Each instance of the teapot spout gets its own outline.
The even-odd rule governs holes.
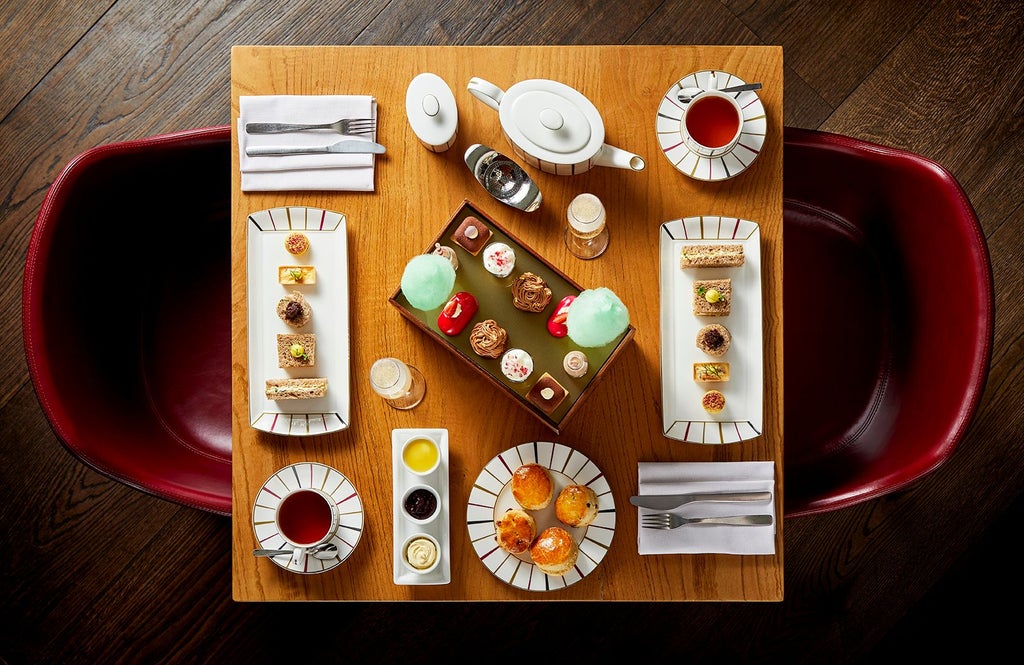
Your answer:
[[[595,165],[627,169],[635,171],[640,171],[644,169],[646,165],[645,160],[640,156],[610,145],[604,144],[594,161]]]

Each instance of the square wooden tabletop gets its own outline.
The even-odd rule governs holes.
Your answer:
[[[232,161],[233,598],[239,601],[371,600],[424,600],[781,601],[783,597],[783,372],[782,249],[783,56],[781,47],[749,46],[359,46],[351,47],[235,46],[231,53]],[[388,302],[408,259],[422,250],[467,199],[584,288],[609,287],[627,304],[636,336],[558,435],[401,316]],[[686,444],[664,436],[662,418],[659,262],[659,236],[662,222],[699,215],[720,215],[758,222],[761,236],[764,385],[763,434],[745,442],[721,445]],[[309,206],[343,213],[347,220],[350,350],[350,424],[345,430],[320,436],[289,437],[261,432],[250,426],[249,407],[246,234],[249,214],[280,206]],[[600,468],[612,490],[616,511],[615,530],[606,555],[588,575],[565,588],[541,592],[518,589],[498,578],[479,560],[467,527],[467,500],[480,471],[496,455],[524,442],[551,442],[580,451]],[[377,158],[374,192],[285,191],[241,192],[237,127],[240,95],[369,94],[378,99],[378,139],[388,151]],[[524,79],[548,78],[579,89],[601,111],[607,143],[637,153],[647,160],[642,172],[600,166],[573,176],[550,175],[526,166],[544,196],[540,210],[526,214],[492,199],[475,180],[462,159],[467,147],[480,142],[516,159],[495,112],[469,94],[465,85],[475,75],[506,89]],[[638,555],[637,513],[627,499],[638,490],[638,461],[772,461],[775,468],[776,553],[772,555]],[[331,571],[299,576],[251,553],[258,546],[251,519],[257,492],[271,475],[289,464],[308,461],[329,465],[346,475],[360,494],[364,513],[363,529],[353,555]],[[715,183],[684,176],[664,155],[654,128],[661,97],[683,76],[701,70],[723,71],[764,85],[758,93],[766,113],[767,137],[756,161],[741,175]],[[405,428],[442,428],[448,430],[451,582],[438,585],[404,585],[393,582],[392,430]],[[416,139],[406,119],[405,98],[410,81],[423,71],[438,74],[453,90],[460,114],[456,144],[444,153],[430,153]],[[596,260],[582,261],[569,254],[562,239],[568,201],[581,192],[595,193],[606,206],[611,239],[608,251]],[[369,388],[368,371],[374,359],[396,356],[420,368],[429,384],[424,402],[408,412],[390,408]]]

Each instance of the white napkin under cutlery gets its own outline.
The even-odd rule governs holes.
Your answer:
[[[375,140],[377,133],[350,137],[326,130],[302,131],[274,134],[247,134],[245,124],[252,122],[329,123],[344,118],[377,118],[377,105],[375,97],[364,95],[262,95],[239,97],[238,138],[242,191],[331,190],[360,191],[374,191],[374,155],[357,153],[248,156],[245,149],[250,146],[315,146],[326,145],[350,138],[357,140]]]
[[[638,495],[659,495],[738,491],[772,491],[772,500],[763,502],[692,502],[669,511],[638,508],[638,551],[640,555],[691,553],[775,554],[776,517],[770,526],[741,526],[710,524],[685,525],[669,530],[644,528],[640,523],[644,515],[665,512],[672,512],[685,517],[696,517],[762,514],[775,515],[774,478],[774,462],[714,462],[676,463],[642,462],[638,464]]]

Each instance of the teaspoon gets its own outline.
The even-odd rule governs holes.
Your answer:
[[[678,95],[678,101],[685,103],[689,103],[696,96],[705,90],[695,87],[687,87],[681,89]],[[738,92],[761,89],[762,83],[750,83],[741,85],[724,88],[718,92],[727,93]]]
[[[338,549],[336,545],[332,543],[329,543],[319,546],[307,549],[306,554],[320,560],[327,560],[338,557]],[[260,556],[272,557],[282,555],[293,555],[295,552],[289,549],[255,549],[253,552],[254,556],[262,557]]]

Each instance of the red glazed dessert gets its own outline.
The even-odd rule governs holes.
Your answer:
[[[565,324],[570,306],[577,297],[574,295],[567,295],[558,304],[553,314],[549,318],[547,322],[547,329],[550,334],[556,337],[561,338],[566,336],[568,332],[567,326]]]
[[[477,299],[470,293],[462,291],[452,296],[443,308],[438,317],[437,323],[440,330],[447,335],[455,336],[462,332],[479,309]]]

